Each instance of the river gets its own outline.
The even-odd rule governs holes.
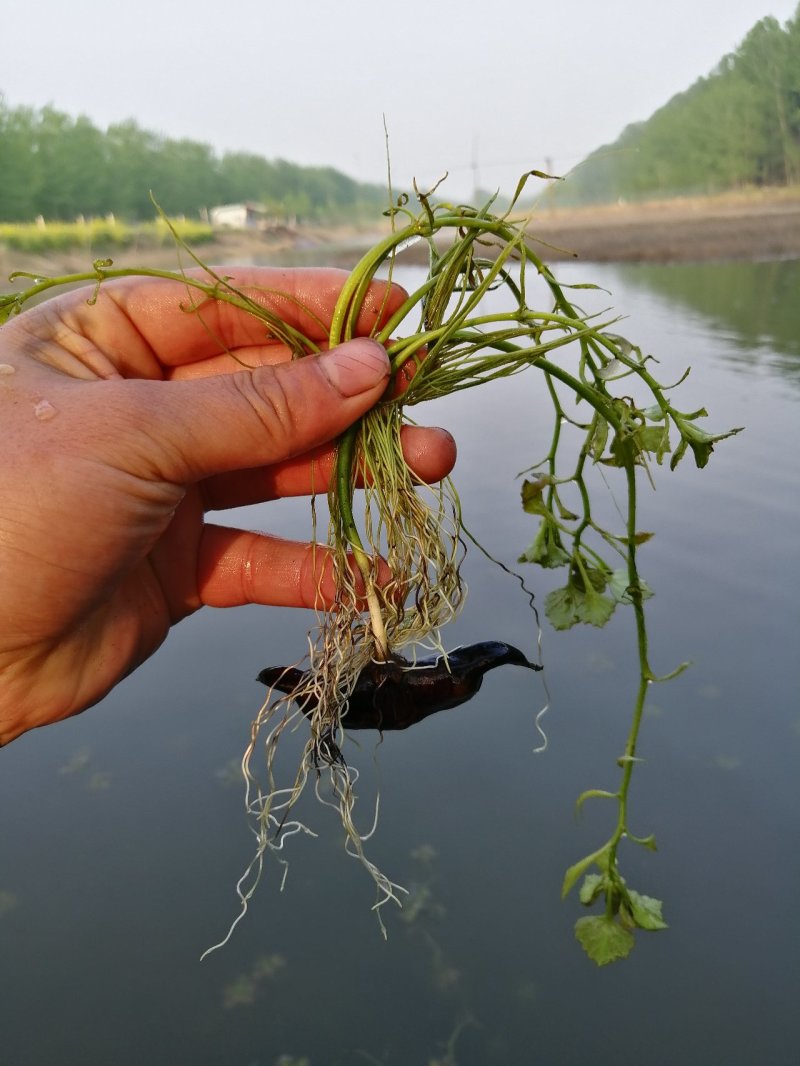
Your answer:
[[[678,392],[685,410],[705,403],[714,429],[744,425],[747,431],[718,445],[707,468],[657,469],[655,492],[642,485],[640,526],[656,534],[640,551],[641,572],[656,594],[647,604],[652,664],[661,673],[688,659],[693,664],[680,678],[652,689],[630,799],[636,834],[656,834],[658,852],[624,845],[621,866],[633,889],[663,900],[667,930],[639,934],[630,958],[600,969],[585,956],[572,931],[582,909],[575,895],[559,899],[564,870],[607,838],[614,811],[598,801],[576,819],[574,801],[584,788],[615,789],[636,686],[633,618],[621,607],[605,629],[543,630],[542,648],[551,705],[544,719],[548,748],[539,754],[534,718],[544,699],[540,678],[513,666],[492,672],[475,700],[398,734],[361,733],[350,758],[359,765],[365,811],[379,783],[382,808],[369,856],[412,893],[404,910],[385,908],[386,941],[373,914],[374,889],[361,867],[344,854],[337,818],[312,804],[305,809],[318,837],[292,837],[285,888],[277,865],[268,865],[249,912],[227,945],[200,963],[200,953],[223,936],[237,912],[234,884],[253,853],[237,768],[261,694],[254,678],[260,667],[295,660],[304,648],[307,613],[256,608],[203,612],[178,626],[164,649],[97,707],[69,722],[27,736],[0,753],[0,1061],[9,1066],[139,1066],[144,1062],[212,1066],[390,1066],[613,1063],[617,1066],[791,1066],[800,1056],[800,935],[797,779],[800,754],[800,704],[795,666],[799,617],[800,261],[660,266],[563,265],[562,280],[595,282],[609,293],[586,293],[596,307],[612,306],[627,319],[617,328],[657,357],[662,382],[693,370]],[[546,401],[523,376],[454,397],[415,417],[449,426],[461,448],[456,475],[467,526],[494,555],[511,566],[535,534],[536,520],[520,508],[518,473],[546,451],[550,430]],[[499,638],[536,652],[536,629],[527,598],[507,574],[470,548],[464,570],[470,592],[463,612],[446,637],[450,645]],[[280,501],[227,520],[296,537],[309,532],[306,502]],[[540,603],[558,576],[528,566],[526,576]]]

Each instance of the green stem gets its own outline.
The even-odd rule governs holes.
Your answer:
[[[353,557],[363,578],[372,631],[378,658],[386,660],[389,655],[389,647],[379,599],[375,585],[373,560],[365,549],[354,518],[352,506],[357,444],[361,421],[348,428],[339,440],[335,473],[335,489],[341,524],[341,530],[352,551]]]
[[[202,293],[207,299],[226,302],[241,309],[265,322],[276,339],[282,341],[296,355],[319,351],[318,346],[297,329],[289,325],[277,314],[238,290],[225,279],[214,274],[213,270],[206,268],[208,277],[213,281],[206,281],[180,271],[140,267],[131,268],[104,266],[97,262],[92,270],[44,278],[36,278],[34,284],[22,291],[3,295],[0,304],[0,323],[20,312],[26,303],[51,289],[90,282],[95,284],[95,296],[100,285],[106,281],[129,277],[146,277],[176,282]],[[10,274],[10,281],[33,277],[24,271]]]
[[[397,247],[412,237],[424,234],[421,224],[417,222],[392,233],[366,253],[352,271],[341,290],[332,316],[329,334],[329,342],[332,347],[352,338],[360,310],[368,288],[381,264],[394,253]]]
[[[635,536],[637,497],[635,461],[631,457],[625,464],[627,487],[627,555],[628,591],[634,611],[637,639],[637,647],[639,666],[639,682],[634,710],[622,761],[622,777],[618,795],[618,817],[617,826],[609,845],[609,869],[616,869],[618,844],[628,831],[627,822],[628,796],[635,762],[639,735],[648,689],[654,678],[648,661],[648,640],[643,602],[636,558],[637,549]]]

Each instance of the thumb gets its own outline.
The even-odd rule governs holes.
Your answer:
[[[319,355],[239,373],[185,381],[140,382],[148,408],[144,424],[151,442],[161,447],[155,464],[164,479],[188,484],[214,474],[275,463],[303,453],[338,436],[381,398],[390,377],[390,362],[383,347],[368,338],[358,338]],[[147,458],[155,458],[150,447]]]

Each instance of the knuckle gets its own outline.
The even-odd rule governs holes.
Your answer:
[[[261,379],[257,384],[252,374],[235,374],[232,379],[234,387],[250,408],[259,426],[260,431],[265,431],[270,438],[280,439],[290,435],[294,427],[294,419],[291,402],[281,375],[277,374],[270,368],[265,368],[259,375]]]

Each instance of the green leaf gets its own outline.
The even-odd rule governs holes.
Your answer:
[[[551,484],[551,479],[547,476],[534,481],[524,480],[521,489],[522,507],[528,513],[537,514],[548,517],[551,513],[541,496],[544,489]]]
[[[576,815],[580,813],[586,800],[593,798],[619,799],[619,793],[613,793],[609,791],[600,789],[590,789],[582,792],[576,801],[575,811]]]
[[[654,455],[658,464],[662,463],[664,457],[671,449],[668,423],[649,425],[642,422],[640,418],[634,419],[626,411],[626,420],[622,430],[616,433],[611,443],[610,449],[611,455],[602,460],[604,464],[622,467],[626,467],[632,462],[642,465],[644,461],[642,457],[647,454]],[[637,412],[639,416],[643,413]]]
[[[588,282],[567,284],[562,282],[560,287],[572,290],[591,290],[600,291],[610,295],[609,290],[605,289],[597,284]]]
[[[621,335],[607,332],[603,336],[608,340],[616,347],[620,356],[624,358],[636,354],[640,355],[640,349],[632,344],[631,342]]]
[[[646,837],[637,837],[629,832],[627,835],[630,840],[654,852],[657,851],[657,844],[655,835],[651,834]]]
[[[600,627],[606,624],[613,613],[617,602],[608,596],[601,595],[590,586],[584,590],[571,581],[567,586],[550,592],[545,599],[544,607],[546,616],[556,630],[566,630],[578,623],[585,623]]]
[[[693,453],[697,468],[704,468],[707,464],[713,449],[714,438],[711,438],[710,435],[704,434],[708,439],[699,438],[693,435],[688,441]]]
[[[585,573],[588,580],[588,587],[584,581],[584,587],[589,591],[603,592],[606,588],[608,583],[609,571],[595,567],[585,566]]]
[[[686,671],[691,665],[691,661],[684,661],[671,671],[664,675],[654,676],[650,679],[656,682],[664,682],[672,680],[676,678]]]
[[[741,432],[743,427],[737,427],[726,432],[718,434],[711,434],[697,427],[692,420],[696,416],[705,416],[707,412],[703,411],[693,413],[692,418],[685,416],[676,419],[682,438],[670,465],[673,470],[680,458],[685,453],[687,445],[691,448],[698,468],[705,467],[713,450],[713,445],[718,442]]]
[[[560,518],[565,521],[576,521],[579,516],[564,506],[560,499],[556,495],[556,503]]]
[[[643,432],[647,434],[646,443],[646,448],[655,454],[657,463],[661,465],[666,454],[670,452],[671,448],[668,422],[661,426],[653,426],[647,427]]]
[[[21,307],[18,294],[13,293],[7,294],[0,294],[0,326],[12,317],[20,313]]]
[[[692,435],[689,441],[689,445],[692,449],[697,467],[701,468],[705,467],[712,452],[714,443],[736,434],[741,431],[743,427],[738,427],[723,434],[713,435],[699,431]]]
[[[655,454],[657,460],[660,464],[663,457],[670,449],[668,429],[666,425],[643,426],[636,432],[636,440],[640,450]]]
[[[627,569],[618,569],[613,571],[609,579],[608,585],[608,589],[618,602],[625,603],[631,603],[630,596],[628,592],[629,585]]]
[[[565,898],[568,893],[578,880],[592,864],[596,864],[603,868],[603,861],[609,848],[605,845],[596,851],[580,860],[567,869],[562,885],[561,898]]]
[[[588,447],[594,462],[598,462],[603,454],[606,446],[609,432],[609,424],[607,420],[598,415]]]
[[[585,600],[585,593],[574,588],[571,584],[551,592],[546,596],[544,604],[545,615],[556,630],[566,630],[579,622],[579,601]]]
[[[628,604],[632,602],[627,570],[623,568],[612,571],[608,581],[608,592],[614,597],[617,602]],[[654,594],[644,581],[639,578],[639,584],[642,600],[650,599]],[[652,534],[637,534],[637,538],[642,536],[646,541]],[[637,544],[643,542],[637,540]]]
[[[578,920],[575,925],[575,935],[589,957],[599,966],[605,965],[626,957],[634,947],[635,941],[632,933],[607,916],[587,916]]]
[[[688,447],[688,443],[686,439],[682,438],[674,452],[670,461],[670,470],[674,471],[686,452]]]
[[[600,874],[589,874],[585,878],[583,883],[579,891],[579,898],[581,903],[589,907],[603,890],[605,878]]]
[[[569,564],[571,558],[562,546],[558,532],[553,522],[545,518],[542,522],[536,537],[532,543],[520,557],[517,561],[537,564],[546,568],[558,568]]]
[[[629,436],[622,436],[618,431],[612,439],[610,446],[610,455],[603,459],[604,465],[625,467],[631,457],[632,453]]]
[[[636,892],[632,890],[628,890],[627,894],[629,898],[631,914],[636,925],[642,929],[654,931],[669,928],[662,918],[662,901]]]
[[[611,359],[608,363],[601,367],[596,372],[596,376],[604,381],[612,380],[616,377],[624,376],[630,373],[630,369],[618,359]]]
[[[604,626],[608,621],[614,612],[616,604],[610,597],[595,594],[586,596],[584,606],[581,615],[580,621],[599,627]]]

